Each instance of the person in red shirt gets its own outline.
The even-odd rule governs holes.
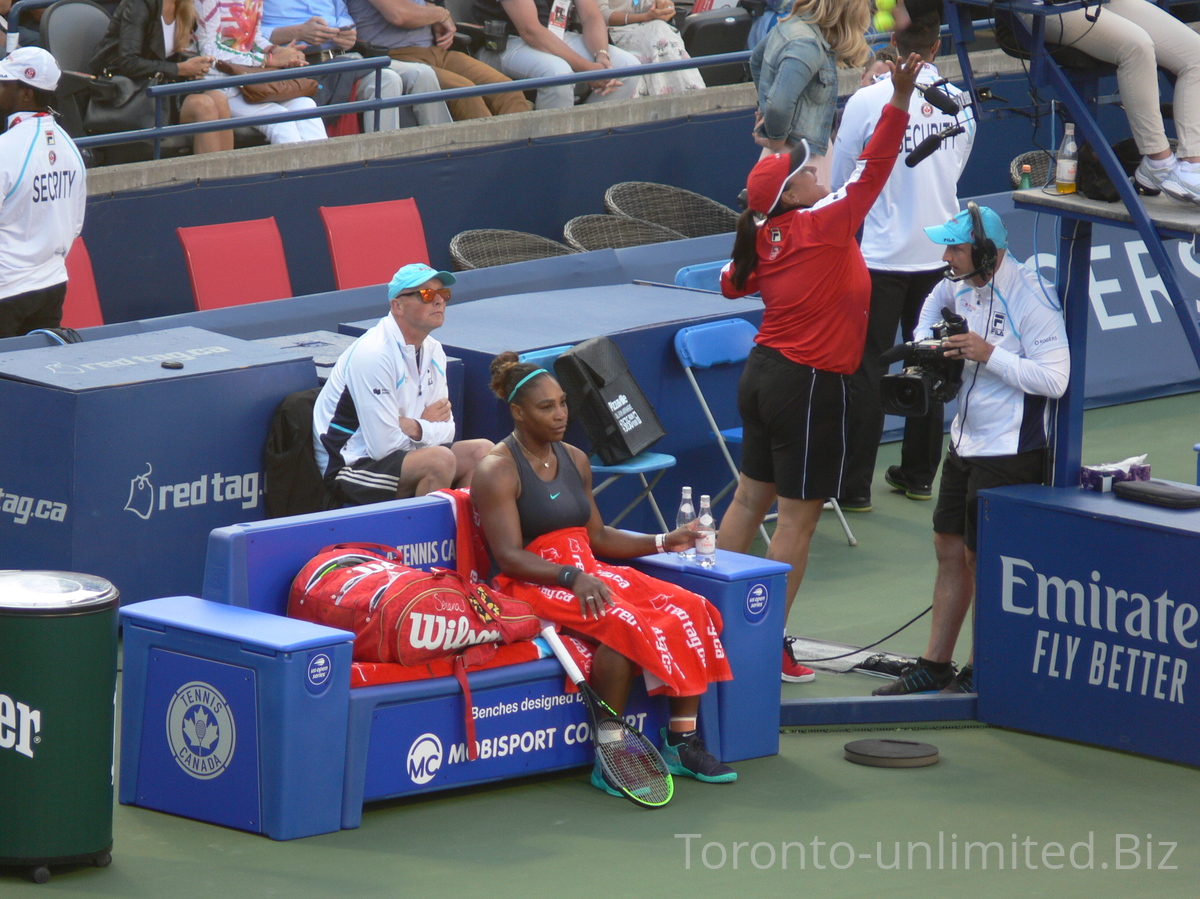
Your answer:
[[[760,291],[765,307],[762,324],[740,381],[737,401],[744,428],[741,470],[735,495],[720,524],[717,547],[745,553],[770,507],[778,501],[778,523],[766,557],[792,565],[787,584],[788,613],[805,572],[811,539],[825,501],[840,494],[846,451],[847,378],[859,367],[866,337],[871,281],[855,236],[892,171],[908,121],[908,105],[922,60],[913,53],[894,70],[894,93],[859,161],[854,177],[835,194],[819,181],[804,142],[789,153],[778,153],[760,160],[747,177],[748,207],[739,220],[731,261],[721,273],[721,292],[730,299]],[[797,663],[785,634],[782,678],[793,683],[813,680],[813,671]]]

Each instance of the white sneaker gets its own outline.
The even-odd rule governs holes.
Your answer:
[[[1141,161],[1133,177],[1136,186],[1139,192],[1153,197],[1164,190],[1163,184],[1170,176],[1178,164],[1172,155],[1170,164],[1161,166],[1152,165],[1149,157],[1143,156]]]
[[[1161,183],[1161,190],[1176,200],[1200,205],[1200,165],[1180,162],[1172,168],[1167,176]]]

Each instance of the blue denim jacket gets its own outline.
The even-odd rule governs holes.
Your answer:
[[[758,107],[764,118],[762,133],[772,140],[784,140],[793,145],[806,138],[814,154],[824,155],[827,151],[836,110],[838,82],[835,55],[819,30],[796,15],[781,20],[753,50],[750,62],[752,76],[758,89]]]

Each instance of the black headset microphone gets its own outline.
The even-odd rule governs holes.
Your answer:
[[[987,236],[980,209],[974,201],[968,201],[967,208],[972,224],[972,244],[971,257],[974,271],[959,275],[952,275],[949,269],[942,275],[946,280],[957,283],[976,276],[981,276],[986,284],[996,269],[998,252],[994,242]]]

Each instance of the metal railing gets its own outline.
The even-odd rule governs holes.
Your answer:
[[[231,76],[152,85],[146,91],[155,100],[155,128],[85,136],[74,139],[79,148],[100,147],[142,141],[153,142],[153,158],[160,158],[162,140],[224,130],[355,113],[374,113],[374,127],[378,130],[381,111],[437,102],[451,101],[519,90],[523,91],[595,81],[600,74],[605,80],[637,77],[641,75],[748,62],[750,51],[742,51],[673,61],[610,69],[602,73],[588,72],[525,79],[388,98],[381,97],[382,70],[392,62],[387,56],[335,60],[314,65]],[[162,98],[231,87],[304,77],[311,77],[356,70],[375,73],[375,99],[346,101],[308,109],[208,121],[162,125]],[[18,0],[9,10],[7,52],[17,48],[17,22],[22,12],[50,6],[58,0]]]
[[[514,91],[523,91],[595,81],[599,75],[605,80],[637,77],[642,75],[747,62],[751,52],[743,51],[687,59],[586,72],[517,80],[387,98],[379,97],[383,70],[392,60],[386,56],[333,61],[307,66],[241,75],[153,85],[146,91],[155,101],[155,127],[133,131],[84,136],[74,140],[80,148],[107,146],[149,140],[154,144],[153,158],[160,158],[162,141],[168,138],[314,118],[356,113],[374,113],[377,130],[381,111],[436,102],[443,102]],[[310,109],[173,125],[162,125],[161,98],[230,87],[303,77],[310,77],[354,70],[375,71],[376,99],[337,102]],[[50,6],[57,0],[18,0],[9,12],[8,53],[17,45],[16,22],[22,11]]]

